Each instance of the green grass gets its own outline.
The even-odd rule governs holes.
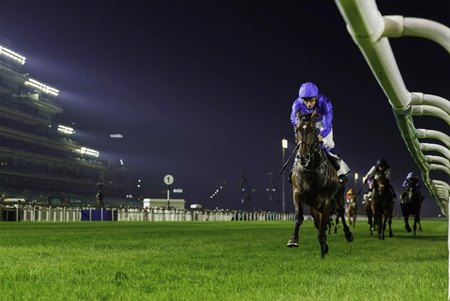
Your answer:
[[[319,244],[311,221],[306,221],[300,230],[301,244],[299,248],[291,249],[285,246],[292,233],[292,222],[132,222],[24,223],[4,222],[0,224],[0,300],[340,300],[447,300],[448,273],[447,220],[423,220],[423,230],[416,238],[404,232],[402,221],[396,220],[393,225],[394,237],[382,241],[370,236],[367,224],[361,220],[354,230],[356,240],[351,243],[345,241],[342,231],[329,236],[329,255],[324,259],[320,258]]]

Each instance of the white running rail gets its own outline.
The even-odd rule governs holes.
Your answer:
[[[446,134],[436,130],[416,129],[413,122],[413,117],[427,115],[442,119],[450,126],[450,101],[438,96],[416,92],[409,92],[404,83],[389,42],[389,38],[396,38],[406,36],[412,36],[428,39],[442,46],[450,53],[450,28],[431,20],[398,16],[382,16],[374,0],[335,0],[339,10],[347,25],[348,30],[354,41],[359,47],[372,71],[392,106],[399,129],[409,151],[422,172],[422,178],[425,185],[443,213],[448,216],[448,206],[450,194],[450,184],[438,179],[432,179],[429,171],[440,171],[450,175],[450,137]],[[443,144],[433,143],[421,143],[420,139],[432,139]],[[439,153],[439,155],[426,155],[427,152]]]
[[[348,30],[354,41],[359,47],[378,82],[390,102],[402,136],[413,158],[421,170],[424,183],[444,214],[448,216],[448,247],[450,251],[450,219],[449,215],[450,185],[444,181],[431,178],[430,171],[442,171],[450,176],[450,137],[446,134],[436,130],[416,129],[413,122],[413,117],[426,115],[440,118],[450,126],[450,103],[447,99],[433,95],[421,93],[409,92],[404,83],[389,42],[389,38],[396,38],[406,36],[411,36],[428,39],[442,46],[450,53],[450,28],[434,21],[418,18],[411,18],[400,16],[382,16],[374,0],[334,0],[347,25]],[[419,139],[430,139],[443,143],[421,143]],[[450,264],[448,270],[449,277],[448,288],[448,300],[450,300]],[[427,152],[439,153],[439,155],[426,155]]]

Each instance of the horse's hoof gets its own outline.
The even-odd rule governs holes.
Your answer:
[[[287,246],[288,247],[292,248],[293,247],[299,247],[298,241],[293,239],[292,239],[288,241]]]
[[[352,242],[354,239],[354,234],[351,232],[349,232],[345,234],[346,239],[348,242]]]

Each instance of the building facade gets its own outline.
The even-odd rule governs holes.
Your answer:
[[[27,58],[0,44],[0,192],[3,197],[19,197],[24,198],[28,201],[43,204],[95,204],[95,195],[101,189],[104,194],[106,203],[110,200],[117,202],[124,200],[127,193],[127,171],[121,164],[101,157],[99,152],[82,145],[72,137],[76,130],[66,125],[58,123],[58,116],[63,113],[63,109],[58,100],[59,91],[30,77],[29,73],[23,73]]]

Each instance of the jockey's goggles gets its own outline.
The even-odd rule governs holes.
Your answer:
[[[305,97],[301,99],[306,103],[311,102],[318,100],[317,99],[317,97]]]

